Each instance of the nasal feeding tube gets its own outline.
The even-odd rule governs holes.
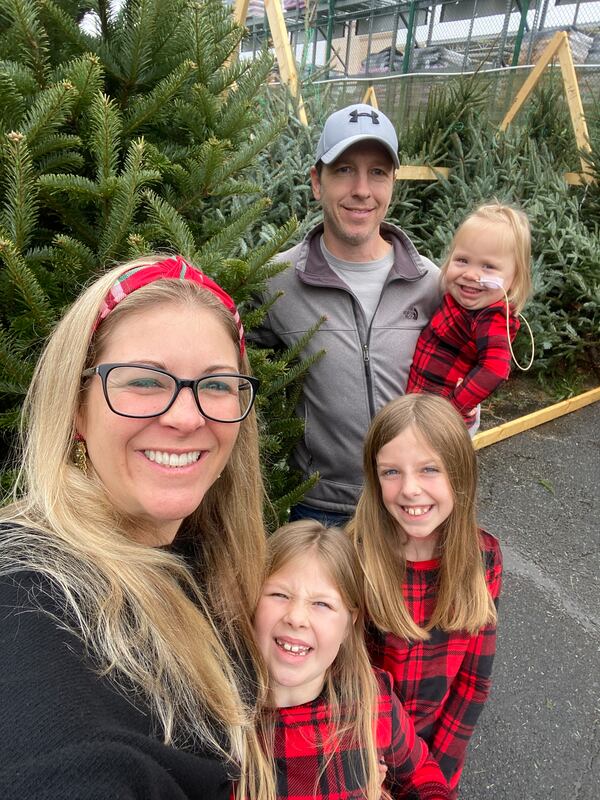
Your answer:
[[[516,366],[523,371],[528,371],[532,365],[535,353],[535,344],[533,335],[529,323],[522,313],[517,314],[525,323],[529,333],[532,347],[530,360],[527,366],[522,366],[518,361],[514,353],[511,342],[510,337],[509,306],[509,302],[507,294],[504,288],[502,276],[495,276],[497,277],[479,278],[478,281],[483,288],[494,290],[499,289],[503,290],[506,306],[506,318],[507,338],[511,356]]]

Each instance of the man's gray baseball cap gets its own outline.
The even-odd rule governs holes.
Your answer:
[[[380,111],[367,104],[355,104],[337,111],[330,115],[326,121],[317,146],[315,162],[321,161],[326,164],[332,163],[347,149],[356,143],[362,141],[377,141],[387,149],[394,163],[395,167],[399,168],[398,147],[398,139],[394,127],[388,118]]]

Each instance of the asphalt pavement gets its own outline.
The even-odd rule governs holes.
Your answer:
[[[469,748],[459,800],[600,800],[600,401],[577,411],[480,451],[480,524],[500,539],[504,556],[504,584],[501,598],[497,653],[494,669],[494,687]]]

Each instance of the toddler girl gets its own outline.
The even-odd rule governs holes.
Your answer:
[[[479,424],[476,407],[484,400],[509,376],[511,363],[511,345],[519,328],[518,316],[531,291],[530,259],[531,241],[529,222],[524,212],[498,203],[481,206],[466,218],[454,235],[449,255],[441,269],[442,285],[445,292],[441,305],[419,337],[408,379],[407,392],[430,393],[445,396],[463,416],[473,436]]]
[[[367,616],[369,620],[368,645],[372,663],[392,673],[395,690],[414,721],[417,733],[426,741],[456,797],[467,745],[490,690],[490,678],[495,649],[496,605],[501,586],[502,562],[498,540],[477,527],[475,512],[477,470],[474,450],[463,421],[447,400],[431,395],[411,394],[392,401],[376,415],[367,436],[364,451],[365,486],[349,528],[364,568]]]
[[[390,675],[371,667],[363,638],[362,575],[351,540],[338,528],[328,528],[310,519],[285,525],[270,538],[267,577],[255,614],[255,637],[269,670],[271,708],[263,713],[261,724],[265,746],[274,752],[277,776],[277,798],[341,799],[350,798],[412,797],[442,800],[450,797],[446,782],[393,691]],[[382,759],[387,769],[384,788],[380,785],[385,768],[379,764]]]

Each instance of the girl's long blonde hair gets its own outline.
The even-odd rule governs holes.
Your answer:
[[[446,631],[463,630],[473,633],[496,619],[496,610],[486,584],[475,506],[477,479],[477,464],[475,452],[462,418],[445,398],[424,394],[410,394],[391,401],[375,417],[368,432],[364,447],[364,466],[365,484],[354,516],[348,527],[364,569],[366,605],[369,618],[380,630],[392,632],[399,637],[414,640],[428,640],[430,630],[437,626]],[[435,610],[425,629],[418,626],[412,618],[403,600],[402,587],[406,571],[406,564],[399,525],[386,508],[383,502],[377,468],[377,456],[382,448],[407,428],[411,428],[439,456],[449,480],[455,506],[439,531],[438,544],[440,565]]]
[[[139,289],[123,299],[92,335],[102,301],[118,276],[132,267],[162,260],[160,256],[141,259],[116,267],[94,282],[69,309],[51,336],[37,366],[24,408],[22,435],[24,456],[12,504],[2,510],[1,518],[17,524],[0,538],[0,571],[4,573],[30,569],[46,575],[62,596],[72,626],[101,670],[122,685],[142,692],[159,724],[165,743],[190,746],[198,743],[231,762],[232,774],[241,773],[240,790],[253,799],[274,797],[271,765],[262,753],[254,727],[254,703],[248,701],[248,692],[260,696],[266,680],[253,640],[250,616],[260,589],[260,567],[266,554],[262,513],[264,491],[259,463],[257,421],[253,410],[241,424],[233,451],[217,485],[210,487],[197,510],[183,522],[180,531],[193,553],[192,567],[174,553],[138,542],[139,522],[124,516],[112,505],[99,478],[92,472],[87,478],[72,462],[76,415],[85,395],[81,372],[96,363],[116,324],[130,316],[161,304],[211,310],[216,322],[225,326],[239,350],[239,335],[231,313],[207,290],[187,280],[162,279]],[[246,355],[239,360],[240,372],[250,373]]]
[[[360,753],[362,774],[365,778],[365,799],[378,800],[389,796],[382,789],[378,766],[378,756],[376,742],[376,727],[378,692],[376,680],[369,660],[364,638],[364,602],[362,572],[351,541],[345,532],[338,528],[327,528],[315,520],[301,520],[281,527],[269,538],[265,580],[295,559],[315,555],[328,573],[344,604],[354,619],[333,663],[327,671],[324,692],[324,701],[331,710],[332,726],[332,741],[337,743],[342,738],[353,743]],[[266,708],[262,717],[263,737],[267,748],[272,748],[274,719]],[[327,761],[321,770],[326,769]]]

